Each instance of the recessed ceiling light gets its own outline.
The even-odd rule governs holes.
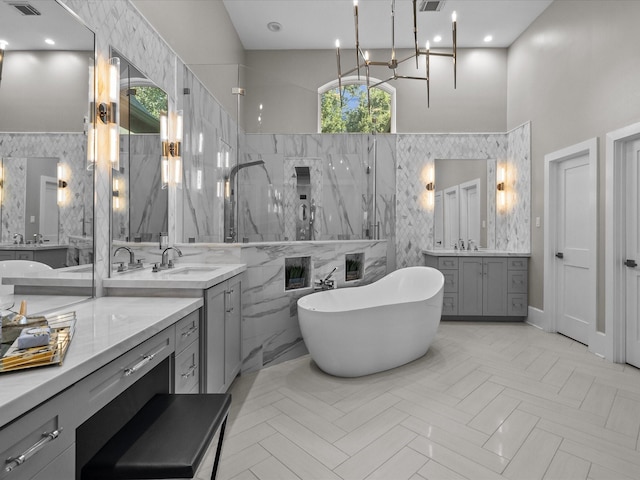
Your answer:
[[[45,43],[47,43],[49,45],[55,45],[55,41],[49,38],[47,38],[46,40],[45,38]]]
[[[269,30],[272,32],[278,32],[282,29],[282,25],[278,22],[269,22],[267,25],[268,30]]]
[[[440,35],[436,35],[433,39],[434,42],[437,43],[442,41],[442,36]]]
[[[487,43],[492,41],[493,39],[492,35],[486,35],[484,38],[484,42],[488,42]]]

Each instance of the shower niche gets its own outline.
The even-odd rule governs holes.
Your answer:
[[[307,256],[303,257],[291,257],[285,258],[285,291],[308,288],[310,284],[311,258],[312,257]]]
[[[345,254],[345,281],[350,282],[348,281],[362,280],[364,273],[364,253],[355,253],[351,254]]]

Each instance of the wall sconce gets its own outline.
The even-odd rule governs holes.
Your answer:
[[[496,186],[497,190],[497,206],[503,210],[506,206],[506,192],[505,188],[506,176],[506,168],[503,166],[499,166],[497,170]]]
[[[434,191],[435,188],[434,183],[435,182],[428,182],[426,186],[426,190],[430,192]]]
[[[109,83],[108,87],[109,95],[109,103],[100,103],[98,106],[98,116],[103,124],[108,125],[109,131],[109,156],[112,168],[119,169],[119,97],[120,93],[119,89],[120,85],[120,58],[114,57],[109,60]]]
[[[426,190],[426,198],[425,205],[428,210],[432,210],[434,208],[435,200],[435,173],[433,164],[429,164],[431,165],[426,166],[421,177],[426,182],[425,186]]]
[[[181,146],[183,139],[183,111],[177,111],[173,117],[172,125],[174,133],[172,142],[169,137],[169,118],[167,114],[162,114],[160,118],[160,135],[162,147],[161,167],[162,177],[162,188],[166,188],[171,180],[177,185],[182,184],[182,171]],[[172,159],[172,167],[170,164],[170,159]]]
[[[115,178],[113,181],[113,188],[112,192],[113,200],[113,207],[114,211],[120,210],[120,190],[119,179]]]
[[[57,163],[57,177],[58,181],[57,192],[57,201],[58,205],[62,205],[65,201],[65,195],[66,189],[68,185],[67,181],[65,179],[65,171],[63,163]]]
[[[1,84],[2,76],[2,69],[5,53],[5,49],[8,44],[9,43],[4,40],[0,40],[0,82]]]

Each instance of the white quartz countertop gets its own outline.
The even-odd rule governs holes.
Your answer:
[[[102,297],[53,311],[59,313],[75,311],[77,317],[75,334],[67,352],[63,365],[42,367],[0,374],[0,427],[1,427],[97,370],[166,328],[203,305],[202,298],[159,298],[127,297]]]
[[[18,276],[6,276],[2,277],[2,284],[8,285],[29,286],[45,286],[68,287],[91,287],[93,280],[93,264],[70,267],[38,271]]]
[[[470,250],[448,249],[438,249],[428,250],[422,250],[423,255],[438,256],[464,256],[487,257],[530,257],[530,253],[516,252],[509,252],[500,250],[488,249]]]
[[[206,289],[218,284],[246,270],[246,264],[211,264],[177,263],[174,268],[153,272],[151,265],[140,269],[133,269],[122,272],[112,272],[111,277],[103,280],[103,286],[107,288],[119,288],[146,289],[150,288],[159,289]]]
[[[67,249],[69,245],[63,244],[54,244],[46,243],[40,244],[32,243],[28,244],[0,244],[0,250],[6,250],[10,251],[17,250],[46,250],[63,249]]]

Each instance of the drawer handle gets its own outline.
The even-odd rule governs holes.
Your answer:
[[[125,376],[129,376],[135,373],[139,370],[144,366],[153,360],[155,356],[155,354],[148,354],[150,355],[145,355],[142,360],[132,367],[128,368],[124,370],[124,374]]]
[[[11,457],[6,460],[5,472],[10,472],[21,465],[41,449],[48,443],[56,439],[64,428],[61,427],[51,432],[44,432],[41,439],[22,453],[22,454],[16,457]]]
[[[185,338],[197,331],[197,326],[195,325],[193,325],[186,331],[181,334],[181,338]]]
[[[186,372],[181,374],[182,377],[186,379],[188,378],[196,372],[197,366],[194,364],[189,367],[189,368]]]
[[[228,310],[226,310],[227,313],[231,313],[233,311],[233,307],[232,307]]]

